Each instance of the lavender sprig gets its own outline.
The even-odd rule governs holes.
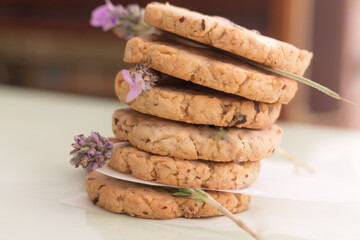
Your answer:
[[[253,232],[244,222],[239,219],[238,219],[228,210],[224,207],[207,193],[204,191],[200,189],[196,188],[187,188],[167,187],[162,187],[162,188],[172,192],[174,196],[180,196],[189,198],[194,199],[196,199],[196,202],[204,202],[216,208],[216,209],[227,217],[234,222],[241,228],[247,232],[249,234],[256,239],[260,239],[259,238],[256,233]]]
[[[77,168],[81,166],[91,171],[95,170],[96,168],[100,168],[111,158],[113,145],[107,138],[103,137],[97,132],[91,132],[91,135],[88,137],[86,137],[82,134],[74,136],[75,143],[71,144],[74,149],[69,154],[73,156],[69,162]]]
[[[339,94],[332,90],[322,85],[307,78],[291,73],[287,71],[272,67],[257,62],[240,56],[235,56],[241,59],[243,61],[251,65],[258,67],[262,69],[282,76],[287,77],[307,85],[320,91],[329,96],[338,100],[341,100],[351,104],[356,105],[355,103],[351,101],[340,96]]]
[[[105,0],[105,4],[100,6],[93,10],[91,15],[90,24],[95,27],[102,27],[103,31],[111,30],[117,35],[121,38],[128,39],[138,35],[150,33],[155,32],[155,28],[147,24],[143,21],[144,9],[137,4],[130,4],[125,7],[120,4],[114,6],[110,0]]]
[[[307,85],[320,91],[329,96],[338,100],[341,100],[354,105],[358,105],[357,104],[349,100],[342,97],[337,93],[330,89],[320,84],[309,79],[284,70],[268,66],[263,64],[246,58],[224,50],[217,48],[189,39],[170,33],[164,31],[161,32],[173,38],[180,39],[183,41],[187,41],[193,44],[198,45],[198,47],[209,48],[220,52],[224,54],[238,59],[246,63],[264,70],[273,73],[289,78]]]

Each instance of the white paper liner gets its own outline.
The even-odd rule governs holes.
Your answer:
[[[245,194],[262,197],[296,200],[309,201],[332,202],[360,202],[360,178],[356,172],[351,172],[350,168],[342,168],[339,164],[342,160],[334,159],[314,162],[317,172],[313,174],[303,170],[298,173],[294,173],[294,163],[285,160],[265,159],[261,163],[261,167],[258,179],[248,188],[240,190],[220,190],[222,191]],[[130,174],[117,172],[106,165],[97,171],[111,177],[128,181],[157,186],[171,186],[169,185],[161,184],[154,181],[147,181],[135,178]],[[123,142],[122,146],[130,144],[127,142]],[[204,189],[209,190],[220,191],[212,189]]]

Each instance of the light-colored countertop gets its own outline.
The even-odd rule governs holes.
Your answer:
[[[68,164],[70,147],[73,135],[81,133],[88,134],[95,129],[105,136],[112,136],[111,125],[111,117],[114,110],[122,106],[117,100],[86,97],[27,89],[16,88],[0,85],[0,147],[1,151],[0,184],[1,199],[0,204],[0,239],[150,239],[250,239],[240,230],[236,232],[226,232],[212,231],[199,228],[183,227],[150,222],[143,220],[105,212],[96,212],[61,204],[60,200],[85,190],[84,183],[86,172],[72,167]],[[296,226],[301,228],[315,239],[360,239],[360,203],[313,203],[297,201],[273,199],[253,199],[268,206],[274,205],[280,213],[284,207],[289,211],[300,206],[309,209],[308,218],[302,216],[302,221],[297,221],[297,216],[287,212],[287,230]],[[360,172],[360,131],[355,131],[299,124],[288,124],[280,123],[284,130],[282,147],[301,159],[311,159],[311,156],[319,156],[340,157],[339,165],[342,165],[341,159],[354,162],[355,171]],[[265,236],[265,239],[299,239],[289,231]],[[321,215],[328,221],[317,221]]]

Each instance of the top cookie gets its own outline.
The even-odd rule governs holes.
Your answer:
[[[271,67],[278,68],[302,76],[309,65],[312,58],[312,53],[305,50],[301,50],[290,44],[283,42],[261,35],[255,31],[252,31],[237,25],[226,19],[222,18],[209,16],[183,8],[173,6],[169,4],[165,4],[154,2],[146,5],[144,20],[147,23],[156,27],[176,34],[202,43],[207,44],[244,57]]]
[[[154,35],[149,36],[136,37],[129,40],[126,45],[124,61],[131,63],[147,63],[149,67],[172,76],[220,91],[244,97],[256,101],[270,103],[278,102],[286,104],[293,98],[297,90],[297,82],[289,78],[267,72],[247,64],[242,61],[212,50],[211,49],[195,47],[181,44],[173,39],[162,35]]]

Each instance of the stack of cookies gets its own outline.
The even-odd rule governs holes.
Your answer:
[[[113,130],[117,141],[128,141],[131,145],[115,148],[109,166],[119,172],[132,174],[135,178],[154,181],[171,186],[217,190],[241,189],[250,186],[256,179],[260,169],[260,160],[271,156],[280,144],[282,132],[275,122],[279,116],[282,104],[287,104],[294,96],[297,90],[297,83],[293,80],[261,70],[243,62],[230,54],[235,54],[266,65],[302,75],[311,61],[312,54],[288,44],[263,36],[256,32],[239,26],[223,18],[209,16],[167,4],[151,3],[146,7],[144,21],[167,33],[132,38],[126,45],[124,61],[130,63],[145,64],[158,73],[159,79],[150,91],[143,91],[134,99],[128,102],[126,100],[131,88],[121,72],[116,77],[115,90],[120,101],[130,106],[130,108],[115,110],[112,121]],[[166,190],[123,181],[94,172],[87,177],[87,187],[90,197],[99,206],[111,211],[144,218],[168,219],[182,216],[189,217],[206,217],[220,214],[216,209],[204,203],[182,197],[176,197]],[[220,191],[208,191],[212,197],[233,213],[237,213],[248,208],[250,196]],[[209,46],[194,44],[192,40]]]

